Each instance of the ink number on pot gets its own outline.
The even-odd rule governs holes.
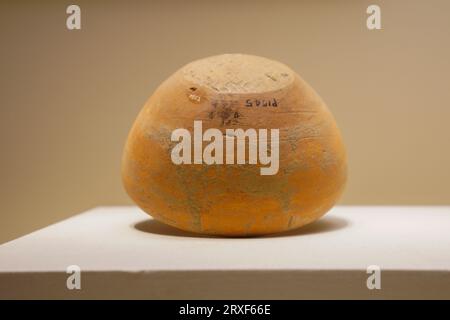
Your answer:
[[[277,107],[278,105],[278,101],[274,98],[272,99],[247,99],[245,105],[247,107]]]

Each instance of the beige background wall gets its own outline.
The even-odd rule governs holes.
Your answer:
[[[131,124],[138,112],[157,85],[179,67],[194,59],[221,53],[239,52],[261,55],[282,61],[297,71],[320,93],[334,114],[343,133],[348,149],[350,174],[348,186],[341,204],[450,204],[450,125],[450,89],[449,85],[450,63],[450,1],[164,1],[74,1],[82,9],[82,31],[68,31],[65,26],[66,8],[73,1],[13,1],[0,3],[0,106],[1,180],[0,243],[97,205],[119,205],[131,203],[122,189],[119,175],[121,151]],[[383,31],[369,31],[365,26],[367,6],[373,3],[381,5]]]

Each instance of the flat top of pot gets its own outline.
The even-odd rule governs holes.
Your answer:
[[[183,77],[188,81],[201,86],[207,87],[219,93],[259,93],[279,90],[287,86],[293,82],[295,73],[287,66],[279,62],[262,57],[243,54],[223,54],[194,61],[188,64],[181,69]]]

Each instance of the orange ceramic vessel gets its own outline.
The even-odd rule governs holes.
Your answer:
[[[316,92],[290,68],[278,62],[261,57],[238,54],[226,54],[195,61],[183,67],[161,84],[144,106],[130,131],[123,155],[122,176],[125,188],[129,195],[143,210],[156,219],[177,228],[198,233],[228,236],[245,236],[269,234],[301,227],[321,217],[336,203],[344,188],[347,172],[346,155],[341,136],[331,113]],[[195,121],[202,121],[203,132],[210,128],[218,128],[227,139],[226,129],[279,129],[279,168],[275,175],[261,175],[262,164],[208,164],[204,163],[176,164],[172,161],[171,154],[176,143],[170,138],[174,130],[184,128],[193,133]]]

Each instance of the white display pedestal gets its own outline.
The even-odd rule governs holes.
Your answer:
[[[335,208],[319,221],[293,232],[258,238],[214,238],[183,232],[156,222],[136,207],[98,207],[0,246],[0,298],[106,298],[185,299],[248,299],[411,298],[450,298],[450,207],[384,207],[343,206]],[[81,268],[81,290],[68,290],[66,268],[74,264]],[[367,268],[370,264],[381,267],[381,290],[367,288]]]

